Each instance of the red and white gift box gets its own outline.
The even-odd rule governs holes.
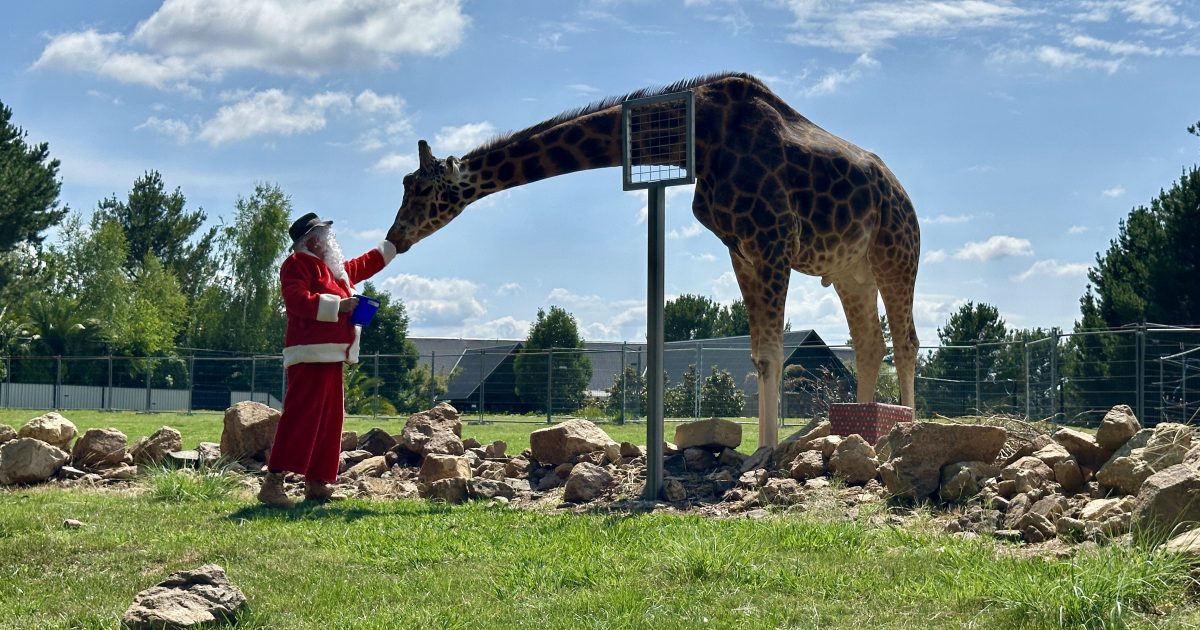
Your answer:
[[[858,433],[870,444],[874,445],[879,438],[887,434],[899,422],[911,422],[913,418],[913,408],[905,406],[871,402],[873,403],[836,403],[831,405],[830,411],[831,433],[843,437]]]

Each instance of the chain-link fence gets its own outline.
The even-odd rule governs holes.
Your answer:
[[[917,414],[924,417],[999,415],[1095,426],[1112,405],[1127,403],[1148,426],[1164,421],[1189,422],[1200,416],[1200,329],[1143,326],[1126,329],[1068,334],[1049,333],[1022,341],[922,348],[916,378]],[[455,405],[465,417],[480,421],[548,422],[572,416],[619,422],[645,421],[646,353],[642,344],[591,344],[586,349],[523,350],[521,342],[505,342],[453,352],[398,355],[367,354],[346,371],[346,409],[351,415],[402,416],[445,400]],[[243,357],[3,357],[0,406],[8,408],[167,411],[222,410],[240,400],[255,400],[279,408],[287,385],[280,355]],[[744,338],[669,343],[664,352],[665,408],[667,418],[755,417],[758,409],[757,373]],[[779,408],[781,423],[796,424],[826,414],[829,403],[854,401],[856,386],[852,348],[808,343],[786,347]],[[885,361],[875,399],[898,403],[899,387],[894,368]]]

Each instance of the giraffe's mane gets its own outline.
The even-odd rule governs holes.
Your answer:
[[[705,75],[679,81],[663,87],[647,87],[622,95],[608,97],[578,108],[565,111],[549,119],[522,130],[497,135],[464,155],[463,160],[478,156],[502,145],[529,138],[564,122],[607,109],[632,99],[671,93],[690,89],[697,86],[729,78],[739,78],[747,80],[764,87],[760,80],[748,73],[732,72],[724,72]]]

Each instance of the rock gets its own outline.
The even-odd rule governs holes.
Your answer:
[[[472,472],[469,462],[465,456],[430,454],[423,461],[418,474],[418,480],[423,483],[430,484],[441,479],[454,478],[468,479],[472,477]]]
[[[340,450],[343,452],[357,450],[359,439],[357,433],[354,431],[342,431],[341,436],[341,443]]]
[[[182,450],[183,446],[182,437],[179,431],[169,426],[164,426],[148,437],[140,437],[129,450],[135,464],[141,465],[150,464],[159,464],[168,459],[169,453]]]
[[[1066,498],[1060,495],[1049,495],[1033,503],[1026,514],[1038,514],[1045,517],[1048,521],[1052,522],[1064,514],[1069,507],[1069,503]]]
[[[1182,464],[1177,464],[1154,474],[1145,480],[1137,497],[1132,516],[1134,535],[1140,539],[1150,539],[1174,533],[1174,529],[1183,522],[1193,526],[1200,521],[1200,471]]]
[[[686,500],[687,496],[687,490],[683,483],[676,479],[667,479],[664,484],[663,491],[663,498],[667,501],[677,503]]]
[[[247,459],[266,460],[268,451],[272,444],[281,413],[265,404],[252,401],[241,401],[230,407],[225,412],[223,430],[221,436],[219,450],[227,457],[234,460]]]
[[[1020,520],[1029,510],[1033,503],[1028,494],[1023,493],[1019,493],[1011,499],[1005,514],[1005,526],[1010,529],[1014,528]]]
[[[1051,436],[1044,434],[1038,434],[1029,441],[1021,444],[1000,466],[1002,468],[1023,457],[1030,456],[1050,444],[1055,443]]]
[[[663,444],[663,452],[664,456],[670,456],[678,454],[679,452],[678,446],[672,443],[664,441]]]
[[[18,435],[16,431],[11,426],[0,424],[0,445],[12,440],[17,439]]]
[[[30,420],[18,430],[17,437],[37,439],[67,452],[71,440],[77,435],[76,425],[57,412],[49,412]]]
[[[138,470],[137,466],[125,465],[123,464],[113,468],[106,469],[101,473],[101,477],[105,480],[112,481],[126,481],[134,479],[137,476]]]
[[[71,461],[74,465],[85,469],[106,468],[123,464],[126,456],[127,436],[117,428],[93,428],[88,430],[76,441],[72,450]]]
[[[809,424],[795,432],[782,441],[775,449],[773,457],[776,466],[782,468],[802,452],[808,450],[812,442],[831,435],[831,425],[829,421],[821,421],[813,420]]]
[[[644,454],[642,448],[630,442],[623,442],[619,445],[621,457],[635,458]]]
[[[824,459],[819,451],[804,451],[794,458],[790,465],[789,470],[791,477],[798,481],[824,476],[826,472],[826,465]]]
[[[1142,428],[1133,411],[1128,405],[1116,405],[1105,415],[1096,435],[1096,442],[1099,447],[1110,452],[1114,452],[1121,448],[1126,442],[1139,432]]]
[[[1055,523],[1056,532],[1058,537],[1070,541],[1079,541],[1087,538],[1088,524],[1084,521],[1067,517],[1059,517]]]
[[[723,466],[727,466],[739,469],[748,457],[735,450],[729,448],[725,448],[721,452],[718,458],[719,465]]]
[[[530,444],[534,458],[543,464],[560,464],[568,461],[577,456],[597,451],[603,451],[606,446],[615,443],[605,432],[590,421],[579,419],[572,419],[547,428],[534,431],[530,434]]]
[[[482,478],[472,478],[467,481],[468,496],[473,499],[493,499],[498,497],[502,497],[510,500],[516,497],[515,489],[505,481]]]
[[[766,468],[769,464],[774,454],[774,449],[769,446],[761,446],[751,456],[744,461],[740,469],[742,473]]]
[[[365,450],[376,456],[382,456],[397,445],[397,440],[385,430],[381,428],[376,427],[371,429],[358,438],[357,450]]]
[[[992,464],[976,461],[954,463],[946,466],[941,471],[941,481],[938,491],[938,496],[945,501],[963,501],[975,496],[980,492],[984,480],[994,477],[999,473],[999,469]]]
[[[1079,492],[1084,486],[1082,471],[1073,457],[1068,459],[1060,461],[1054,465],[1054,471],[1055,479],[1062,487],[1065,492],[1072,493]]]
[[[465,502],[468,497],[467,479],[458,477],[437,480],[430,484],[421,486],[424,490],[422,496],[431,500],[442,501],[451,504],[459,504]]]
[[[461,424],[457,410],[450,403],[441,402],[431,409],[411,415],[407,420],[399,440],[400,446],[412,454],[424,457],[429,454],[456,455],[463,455],[466,451],[461,439]]]
[[[1195,434],[1191,427],[1175,423],[1161,423],[1153,429],[1143,430],[1126,442],[1096,474],[1097,481],[1104,487],[1117,490],[1125,494],[1138,494],[1143,482],[1155,473],[1182,462],[1195,443]]]
[[[221,459],[222,455],[222,451],[220,447],[217,443],[209,442],[199,442],[196,450],[198,454],[199,461],[203,463],[210,464],[214,463]],[[265,452],[263,459],[265,462]]]
[[[1004,542],[1019,543],[1023,541],[1023,535],[1021,531],[1010,529],[1001,529],[994,531],[993,536],[997,539]]]
[[[246,604],[246,598],[240,589],[229,581],[223,569],[219,565],[209,564],[194,570],[174,573],[158,585],[138,593],[122,619],[123,625],[133,630],[167,628],[186,628],[222,622],[232,622]]]
[[[41,482],[50,479],[70,458],[66,452],[37,438],[23,437],[0,444],[0,484],[7,485]]]
[[[837,435],[831,435],[819,439],[809,443],[810,447],[819,451],[826,460],[831,458],[834,451],[844,438]]]
[[[1103,466],[1113,453],[1100,447],[1093,436],[1087,433],[1063,427],[1053,434],[1053,440],[1064,446],[1080,465],[1096,470]]]
[[[1100,521],[1110,515],[1120,513],[1121,498],[1103,498],[1089,501],[1080,511],[1079,518],[1085,521]]]
[[[489,458],[497,459],[506,457],[507,443],[502,440],[497,440],[485,447],[485,456]]]
[[[537,482],[535,488],[538,492],[546,492],[562,486],[565,482],[565,478],[561,477],[556,474],[551,473],[543,476]]]
[[[1059,462],[1072,457],[1065,447],[1055,442],[1051,443],[1034,452],[1031,456],[1040,460],[1052,469]]]
[[[83,527],[84,523],[78,520],[74,519],[65,519],[63,523],[63,527],[67,529],[78,529]]]
[[[1048,517],[1031,511],[1027,513],[1020,519],[1019,519],[1015,528],[1025,533],[1026,540],[1030,542],[1042,542],[1047,539],[1055,537],[1057,534],[1056,526]],[[1036,530],[1040,535],[1040,540],[1030,536],[1029,531],[1031,528]]]
[[[482,448],[484,446],[477,439],[473,437],[468,437],[470,438],[463,439],[462,442],[465,449]]]
[[[348,469],[345,474],[352,479],[357,479],[361,477],[377,477],[381,475],[388,469],[385,456],[371,456],[355,464]]]
[[[1043,531],[1032,525],[1028,525],[1022,532],[1024,539],[1031,544],[1037,544],[1045,542],[1048,537]]]
[[[1200,529],[1194,529],[1175,536],[1168,541],[1165,547],[1166,552],[1186,554],[1194,559],[1200,559]]]
[[[871,445],[867,443],[861,435],[853,434],[846,437],[838,444],[829,460],[829,468],[830,472],[840,477],[848,484],[863,484],[876,478],[878,471],[878,462],[875,451]]]
[[[740,445],[742,438],[742,427],[735,422],[720,418],[715,417],[708,419],[680,424],[676,426],[675,437],[675,443],[679,449],[684,450],[693,447],[703,448],[715,452],[719,452],[724,448],[736,449]]]
[[[363,450],[352,450],[350,451],[344,451],[340,453],[340,472],[344,472],[356,464],[373,456],[370,452]]]
[[[717,466],[717,458],[711,450],[695,447],[688,447],[683,452],[684,463],[686,471],[699,472],[706,472]]]
[[[60,478],[70,480],[79,479],[83,477],[87,474],[86,471],[81,470],[68,465],[64,465],[57,471],[56,475]]]
[[[1005,443],[1007,432],[1000,427],[924,422],[917,421],[897,424],[881,443],[892,456],[879,467],[879,473],[891,494],[919,500],[928,497],[938,489],[941,478],[941,469],[945,464],[966,461],[994,461]],[[876,450],[882,458],[882,451]]]
[[[998,495],[1005,498],[1010,499],[1017,493],[1017,485],[1015,480],[999,480],[993,487]]]
[[[804,483],[804,488],[811,490],[815,490],[824,489],[830,487],[830,483],[827,477],[818,477],[806,480]]]
[[[506,477],[520,477],[529,472],[530,464],[526,459],[518,457],[519,458],[514,458],[505,463],[505,471]]]
[[[1048,482],[1054,481],[1055,477],[1053,470],[1041,460],[1031,455],[1020,459],[1002,469],[1000,474],[1002,479],[1016,482],[1016,492],[1028,492],[1032,490],[1041,488]]]
[[[565,485],[563,500],[568,502],[579,503],[590,501],[602,495],[607,488],[613,481],[612,475],[602,467],[587,463],[580,463],[572,468]]]
[[[802,500],[802,486],[796,480],[788,478],[770,478],[759,490],[759,497],[761,502],[765,504],[777,504],[788,505],[798,503]]]

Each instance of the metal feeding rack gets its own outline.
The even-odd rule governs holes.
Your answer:
[[[647,214],[648,234],[647,379],[647,480],[643,495],[647,499],[658,499],[662,493],[664,460],[664,384],[663,374],[664,311],[665,189],[669,186],[695,183],[694,134],[694,93],[687,91],[626,100],[622,107],[622,154],[624,190],[646,189],[648,194]]]

